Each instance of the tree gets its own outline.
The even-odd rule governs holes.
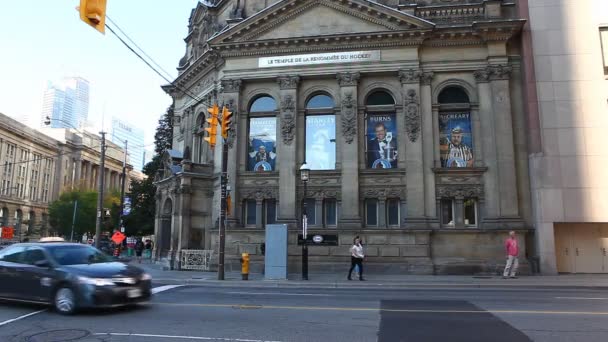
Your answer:
[[[97,206],[98,192],[94,191],[77,191],[62,193],[59,199],[50,204],[49,209],[49,213],[50,225],[54,232],[69,239],[71,237],[72,223],[74,212],[74,202],[78,200],[74,230],[74,238],[78,239],[85,233],[91,233],[95,232]],[[120,196],[118,192],[105,193],[104,200],[104,207],[111,210],[110,218],[105,219],[103,227],[105,231],[110,231],[117,226],[118,214],[119,210]]]
[[[172,148],[173,134],[173,123],[174,109],[173,105],[168,108],[166,112],[160,120],[155,135],[155,150],[156,154],[150,162],[144,166],[143,173],[147,176],[143,181],[132,181],[129,191],[129,196],[131,200],[131,211],[127,217],[126,215],[123,219],[127,235],[146,235],[153,234],[154,230],[154,222],[156,206],[155,201],[156,187],[154,184],[154,179],[158,171],[162,166],[161,154],[167,149]]]

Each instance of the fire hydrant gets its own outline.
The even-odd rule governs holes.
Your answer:
[[[248,280],[250,258],[248,253],[242,253],[241,261],[242,269],[242,280]]]

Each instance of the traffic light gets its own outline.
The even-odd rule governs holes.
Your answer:
[[[81,20],[93,27],[95,29],[105,35],[106,4],[108,0],[80,0],[79,12]]]
[[[221,129],[221,133],[223,138],[226,139],[228,138],[228,132],[230,129],[230,127],[232,112],[229,111],[227,107],[224,106],[223,109],[222,114]]]
[[[208,133],[208,137],[205,137],[204,140],[207,141],[212,149],[215,147],[216,143],[217,128],[218,122],[219,108],[216,104],[212,106],[214,107],[208,108],[208,112],[210,113],[211,117],[205,120],[209,123],[209,127],[205,128]]]

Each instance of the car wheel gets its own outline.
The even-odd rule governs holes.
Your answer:
[[[57,311],[61,314],[68,315],[73,314],[76,310],[76,297],[74,292],[70,287],[64,286],[59,288],[55,294],[54,301],[54,306]]]

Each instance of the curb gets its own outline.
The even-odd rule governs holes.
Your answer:
[[[153,278],[153,281],[165,284],[183,285],[205,287],[241,288],[245,287],[250,288],[272,288],[295,289],[301,288],[306,289],[314,288],[319,289],[346,289],[369,290],[388,290],[393,289],[397,290],[418,288],[433,289],[447,289],[451,288],[464,289],[478,289],[482,288],[489,289],[510,289],[514,290],[527,289],[575,289],[598,290],[608,290],[608,285],[566,285],[528,284],[522,283],[518,284],[480,283],[402,283],[394,284],[366,282],[366,284],[333,282],[331,283],[307,283],[288,281],[256,280],[252,281],[230,280],[221,281],[217,280],[197,279],[188,279],[180,280],[165,278]]]

